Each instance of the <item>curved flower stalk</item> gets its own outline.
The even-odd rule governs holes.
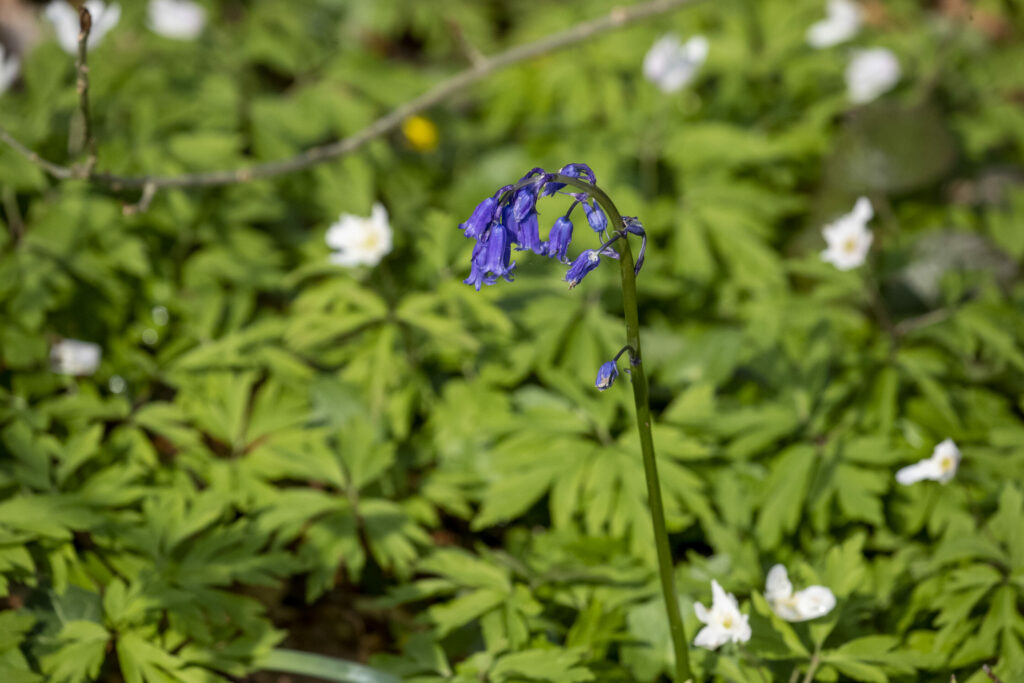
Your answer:
[[[514,184],[504,186],[482,201],[459,227],[468,238],[475,240],[469,275],[465,282],[478,290],[484,285],[495,285],[499,278],[513,281],[516,262],[511,260],[512,251],[528,251],[567,263],[566,254],[573,238],[572,211],[581,204],[587,223],[601,243],[583,251],[572,261],[564,278],[571,290],[606,259],[617,259],[620,267],[627,343],[615,357],[600,367],[595,383],[597,390],[609,389],[619,375],[617,364],[619,357],[627,352],[655,541],[662,595],[666,607],[675,657],[676,683],[692,681],[687,641],[676,595],[672,560],[653,445],[647,381],[642,361],[636,289],[636,277],[643,263],[646,249],[646,234],[638,218],[623,216],[607,194],[597,186],[594,171],[587,164],[575,163],[563,167],[555,174],[536,167]],[[538,199],[560,194],[573,200],[564,214],[555,220],[546,241],[541,240],[539,230]],[[629,236],[641,237],[639,257],[634,264]]]

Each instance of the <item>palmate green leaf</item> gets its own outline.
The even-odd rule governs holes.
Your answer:
[[[791,533],[797,525],[803,508],[810,479],[817,455],[813,446],[793,446],[786,450],[776,459],[770,475],[764,485],[764,493],[755,529],[756,534],[765,548],[770,549],[777,546],[785,533]]]
[[[509,593],[485,588],[481,588],[459,596],[447,602],[431,607],[428,611],[431,621],[436,625],[439,635],[443,636],[454,629],[481,618],[486,613],[502,606],[509,597]]]
[[[43,670],[53,683],[78,683],[95,679],[106,656],[107,645],[112,635],[101,625],[91,621],[69,621],[64,623],[59,634],[60,647],[43,659]]]
[[[27,533],[53,540],[62,540],[70,538],[72,530],[84,529],[97,522],[98,518],[95,512],[78,500],[74,495],[45,495],[19,496],[0,502],[0,528],[19,533]]]
[[[490,672],[490,677],[497,681],[549,681],[553,683],[577,683],[595,680],[595,675],[582,665],[583,650],[564,650],[552,649],[533,649],[505,655],[499,658]]]
[[[389,673],[351,662],[308,652],[278,648],[273,650],[260,661],[261,669],[313,677],[321,680],[339,683],[398,683],[399,679]]]
[[[507,593],[512,588],[509,574],[506,569],[461,550],[453,549],[439,549],[418,564],[418,570],[443,576],[461,587],[488,588]]]
[[[116,644],[118,662],[126,683],[163,683],[181,680],[178,674],[185,663],[177,657],[151,642],[149,635],[136,631],[119,633]]]

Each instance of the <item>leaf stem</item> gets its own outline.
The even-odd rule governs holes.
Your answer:
[[[802,683],[811,683],[814,679],[814,677],[820,664],[820,659],[821,645],[819,644],[816,648],[814,653],[809,663],[809,667]]]
[[[674,567],[669,544],[663,503],[652,438],[648,383],[642,361],[639,327],[639,319],[633,256],[628,239],[622,239],[619,248],[626,336],[631,358],[631,374],[636,414],[654,534],[661,587],[667,613],[675,658],[676,682],[687,683],[693,680],[688,651],[688,642],[681,616],[674,580]],[[626,235],[626,226],[621,214],[609,196],[598,187],[580,179],[558,174],[552,180],[584,190],[600,204],[617,231]]]

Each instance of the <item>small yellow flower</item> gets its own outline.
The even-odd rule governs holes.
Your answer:
[[[424,152],[433,150],[438,146],[439,130],[432,120],[422,116],[417,115],[405,119],[402,124],[402,131],[405,137],[412,147],[418,151]]]

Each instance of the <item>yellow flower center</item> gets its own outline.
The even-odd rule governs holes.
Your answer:
[[[439,138],[438,127],[429,119],[418,115],[407,118],[402,124],[402,130],[403,134],[412,147],[418,151],[431,151],[437,147]]]
[[[942,472],[948,472],[952,470],[954,466],[954,459],[948,455],[940,458],[940,468]]]
[[[732,624],[732,620],[731,616],[727,616],[723,621],[722,623],[723,627],[727,629],[731,628]]]
[[[367,232],[361,241],[361,247],[367,251],[373,251],[379,246],[380,240],[376,232]]]
[[[845,253],[852,254],[856,252],[858,243],[855,237],[850,237],[845,240],[842,245],[842,249]]]

